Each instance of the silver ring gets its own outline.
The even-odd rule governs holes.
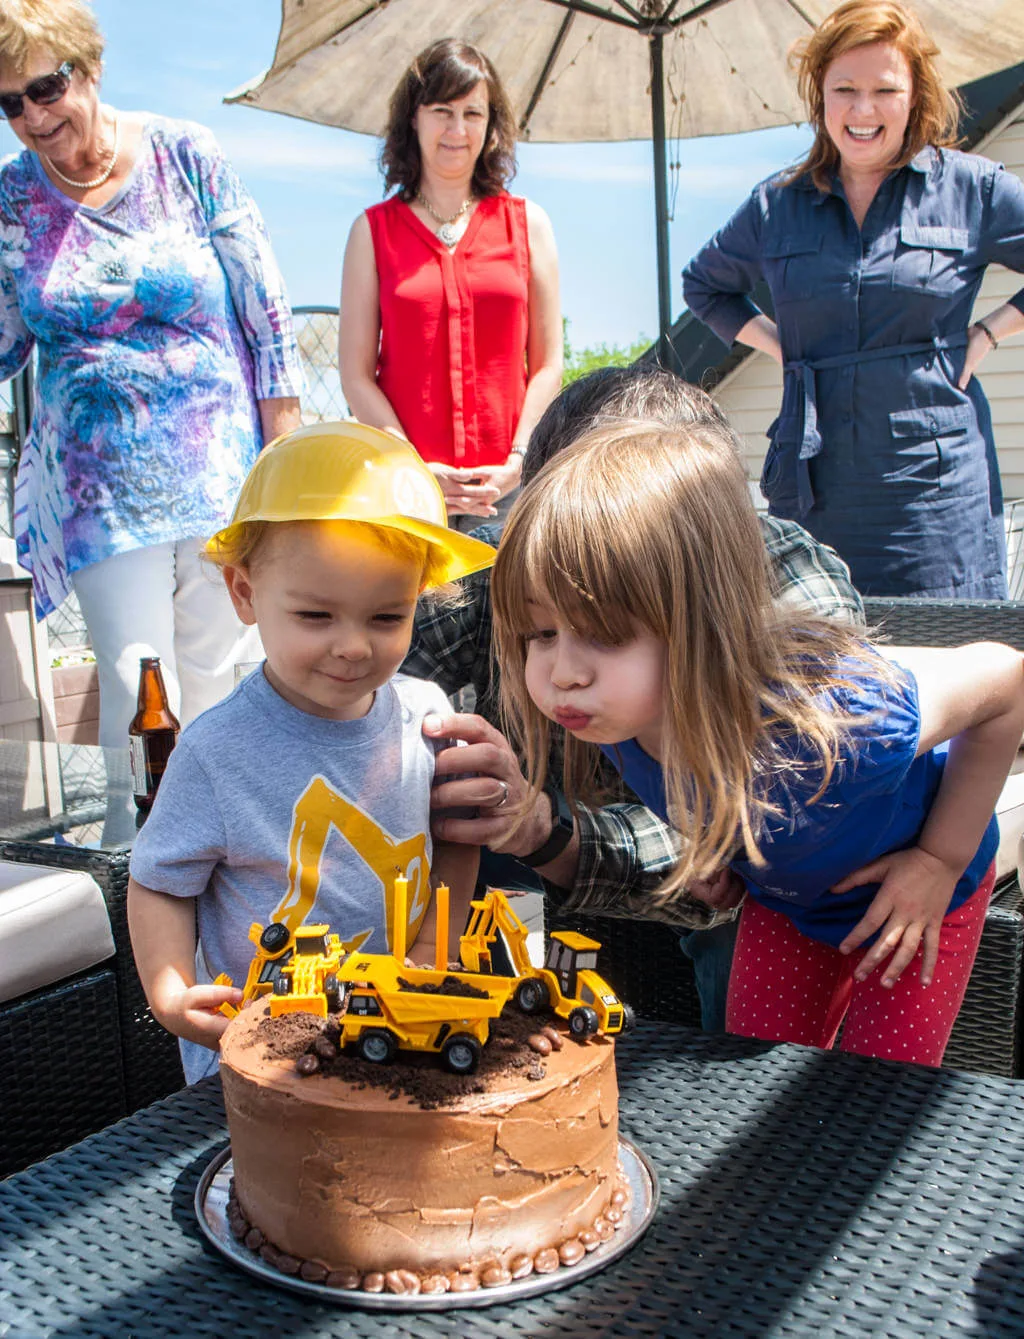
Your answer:
[[[497,809],[502,807],[507,803],[509,796],[509,786],[504,780],[496,779],[502,788],[502,798],[490,807]]]

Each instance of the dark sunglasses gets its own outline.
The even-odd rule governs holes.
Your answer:
[[[24,99],[27,98],[37,105],[47,105],[55,103],[63,97],[69,86],[74,66],[72,62],[65,60],[54,73],[36,78],[26,87],[23,93],[12,93],[0,94],[0,111],[9,120],[19,118],[24,113]]]

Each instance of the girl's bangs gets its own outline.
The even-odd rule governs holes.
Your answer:
[[[575,631],[608,645],[622,645],[636,636],[638,622],[647,625],[645,592],[637,590],[635,569],[602,526],[591,508],[581,508],[572,518],[547,516],[543,504],[533,515],[519,555],[505,581],[507,612],[518,635],[526,635],[536,624],[536,612],[530,601],[542,600],[551,604]]]

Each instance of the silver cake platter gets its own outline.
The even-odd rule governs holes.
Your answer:
[[[458,1308],[480,1308],[516,1301],[573,1285],[611,1264],[634,1246],[653,1220],[661,1196],[655,1170],[644,1153],[628,1140],[619,1137],[619,1161],[631,1192],[621,1228],[612,1237],[572,1266],[561,1266],[550,1274],[534,1274],[501,1286],[460,1293],[401,1295],[342,1290],[282,1274],[232,1236],[226,1215],[233,1168],[229,1147],[218,1152],[203,1173],[194,1196],[196,1216],[204,1235],[229,1261],[266,1282],[323,1301],[363,1310],[414,1311],[445,1311]]]

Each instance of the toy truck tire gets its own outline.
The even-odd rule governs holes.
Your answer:
[[[534,1014],[548,1007],[550,1002],[549,990],[545,982],[538,978],[529,977],[521,981],[516,988],[515,995],[515,1002],[520,1011],[526,1014]]]
[[[594,1009],[584,1006],[580,1006],[573,1009],[568,1016],[568,1027],[574,1037],[583,1038],[592,1035],[597,1032],[599,1025],[598,1017]]]
[[[623,1002],[623,1015],[622,1032],[624,1033],[634,1028],[636,1023],[636,1017],[635,1010],[628,1004]]]
[[[323,986],[323,991],[329,1013],[339,1013],[342,1006],[342,995],[337,976],[333,973],[329,973],[324,977]]]
[[[274,980],[274,994],[280,996],[290,995],[292,992],[292,982],[290,978],[282,975],[277,975]]]
[[[363,1031],[357,1041],[357,1049],[361,1057],[368,1062],[378,1064],[387,1064],[393,1062],[398,1050],[397,1040],[389,1028],[373,1027]]]
[[[442,1062],[450,1072],[460,1075],[466,1075],[474,1073],[478,1067],[482,1053],[482,1048],[478,1040],[470,1034],[463,1034],[449,1036],[442,1049]]]
[[[276,953],[285,947],[290,937],[290,932],[284,924],[277,922],[272,922],[265,927],[260,936],[259,944],[260,948],[269,953]]]

